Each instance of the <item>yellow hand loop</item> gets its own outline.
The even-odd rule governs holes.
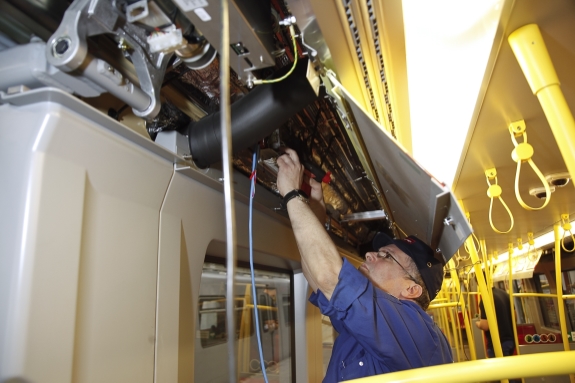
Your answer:
[[[527,143],[527,135],[525,129],[525,124],[523,120],[512,123],[509,127],[511,138],[515,147],[511,154],[513,160],[517,163],[517,167],[515,181],[515,191],[516,197],[520,205],[527,210],[541,210],[547,206],[551,197],[551,190],[547,181],[544,176],[535,164],[532,159],[534,152],[533,147]],[[531,167],[543,184],[545,189],[546,195],[545,201],[541,207],[531,207],[524,202],[519,191],[519,181],[521,169],[521,164],[524,162],[528,162]],[[523,143],[518,143],[516,137],[523,137]]]
[[[571,252],[575,251],[575,238],[571,230],[573,228],[572,227],[569,221],[569,215],[567,214],[562,214],[561,216],[562,226],[564,233],[561,242],[562,249],[567,252]],[[569,250],[565,247],[565,239],[567,236],[568,232],[570,236],[573,244],[573,248]]]
[[[490,198],[489,217],[489,221],[491,226],[494,231],[500,234],[504,234],[509,233],[512,229],[514,225],[514,219],[512,214],[509,208],[501,196],[502,192],[501,187],[497,183],[496,170],[493,168],[485,171],[487,184],[489,185],[487,192],[488,197]],[[499,199],[506,210],[510,218],[511,222],[509,229],[505,231],[501,231],[497,229],[493,223],[492,216],[493,201],[495,198]],[[495,184],[490,184],[490,179],[495,179]]]
[[[458,249],[458,254],[455,258],[454,256],[455,263],[454,261],[454,267],[456,270],[459,266],[460,261],[459,250]]]
[[[533,261],[537,258],[537,254],[535,250],[534,234],[532,232],[528,232],[527,235],[529,247],[528,246],[527,256],[529,260]]]
[[[529,260],[534,261],[537,257],[537,253],[535,247],[535,246],[530,244],[528,249],[527,256]]]

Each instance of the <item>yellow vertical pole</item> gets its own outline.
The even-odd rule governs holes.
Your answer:
[[[492,276],[492,270],[488,267],[487,258],[488,260],[487,255],[486,244],[485,240],[480,240],[480,243],[482,254],[484,264],[484,268],[486,277],[486,283],[488,288],[488,292],[492,298],[492,289],[493,285]]]
[[[454,331],[456,334],[458,349],[461,348],[461,352],[464,353],[463,346],[463,341],[459,317],[459,310],[461,309],[459,305],[459,298],[458,294],[459,288],[455,286],[455,281],[452,280],[451,297],[451,301],[457,303],[457,306],[453,306],[454,318],[454,322],[455,324]],[[458,354],[458,360],[461,361],[460,357]]]
[[[453,348],[455,345],[452,338],[451,333],[451,331],[448,324],[448,320],[446,310],[448,309],[445,307],[439,308],[442,321],[442,326],[444,330],[444,333],[447,335],[448,341]]]
[[[456,346],[457,361],[462,361],[460,355],[460,347],[462,352],[463,350],[462,339],[459,330],[458,332],[459,324],[459,320],[457,307],[453,307],[449,309],[452,316],[452,329]],[[452,280],[452,285],[449,291],[450,299],[447,301],[454,302],[457,298],[455,291],[456,289],[454,284]]]
[[[564,348],[565,351],[569,351],[570,347],[569,342],[567,336],[567,329],[565,321],[565,314],[561,273],[561,237],[559,231],[560,224],[555,222],[554,227],[555,249],[555,266],[556,288],[557,300],[559,311],[560,326],[561,330]],[[575,374],[570,374],[570,379],[571,383],[575,383]]]
[[[498,327],[494,309],[492,296],[488,291],[485,279],[483,275],[479,258],[471,235],[465,240],[470,251],[471,258],[474,268],[479,287],[479,290],[482,298],[483,304],[489,325],[494,351],[496,357],[503,357]]]
[[[465,302],[461,293],[460,281],[457,273],[453,259],[449,260],[449,267],[452,280],[455,286],[456,292],[458,296],[458,301],[460,305],[463,315],[466,333],[468,341],[468,348],[469,346],[471,360],[476,360],[476,353],[472,329],[470,320]]]
[[[511,320],[513,331],[515,344],[516,346],[517,355],[520,355],[517,331],[516,322],[516,318],[514,305],[513,276],[513,244],[509,242],[509,255],[508,259],[509,279],[509,293],[511,316]]]
[[[537,24],[529,24],[518,29],[509,36],[508,40],[515,55],[525,75],[533,93],[538,97],[561,153],[571,176],[575,176],[575,121],[561,90],[559,80]]]
[[[457,360],[458,362],[462,361],[460,358],[460,343],[456,327],[456,320],[458,320],[459,319],[454,316],[453,315],[455,310],[455,314],[457,314],[456,310],[450,307],[451,308],[445,308],[448,309],[452,316],[451,326],[453,335],[454,343],[454,348],[455,346]]]
[[[244,315],[246,319],[245,327],[244,332],[244,345],[243,349],[244,357],[244,365],[245,371],[250,371],[249,365],[251,360],[250,350],[251,348],[251,340],[252,338],[250,333],[252,326],[254,327],[254,330],[259,331],[255,327],[255,323],[252,325],[252,322],[255,322],[253,299],[251,294],[252,290],[252,285],[246,285],[245,296],[244,310]]]
[[[457,326],[458,338],[460,341],[461,350],[464,354],[466,357],[466,354],[464,348],[465,347],[464,345],[462,332],[461,327],[459,320],[459,317],[457,316]],[[457,306],[455,309],[457,315],[457,308]],[[463,316],[463,311],[462,314]]]

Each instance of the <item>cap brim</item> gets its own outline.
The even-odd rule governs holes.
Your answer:
[[[380,232],[373,238],[372,244],[374,251],[378,251],[381,248],[389,245],[394,244],[394,240],[390,237],[384,233]]]

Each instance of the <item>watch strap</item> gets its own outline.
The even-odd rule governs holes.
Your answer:
[[[308,203],[309,196],[302,190],[300,189],[295,189],[285,194],[282,200],[281,205],[283,209],[287,209],[287,203],[294,198],[297,198],[306,203]]]

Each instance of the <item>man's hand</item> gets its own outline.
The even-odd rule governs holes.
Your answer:
[[[309,203],[311,208],[316,216],[323,225],[326,221],[326,211],[325,204],[323,196],[322,184],[314,179],[310,178],[309,180],[309,184],[311,188]]]
[[[277,162],[279,170],[277,180],[277,187],[280,194],[282,196],[295,189],[300,189],[303,179],[304,168],[300,162],[297,153],[291,149],[286,149],[285,154],[278,157]],[[321,184],[320,189],[321,191]]]
[[[489,331],[489,326],[488,321],[484,319],[480,319],[480,320],[475,322],[475,325],[481,330],[485,331]]]

